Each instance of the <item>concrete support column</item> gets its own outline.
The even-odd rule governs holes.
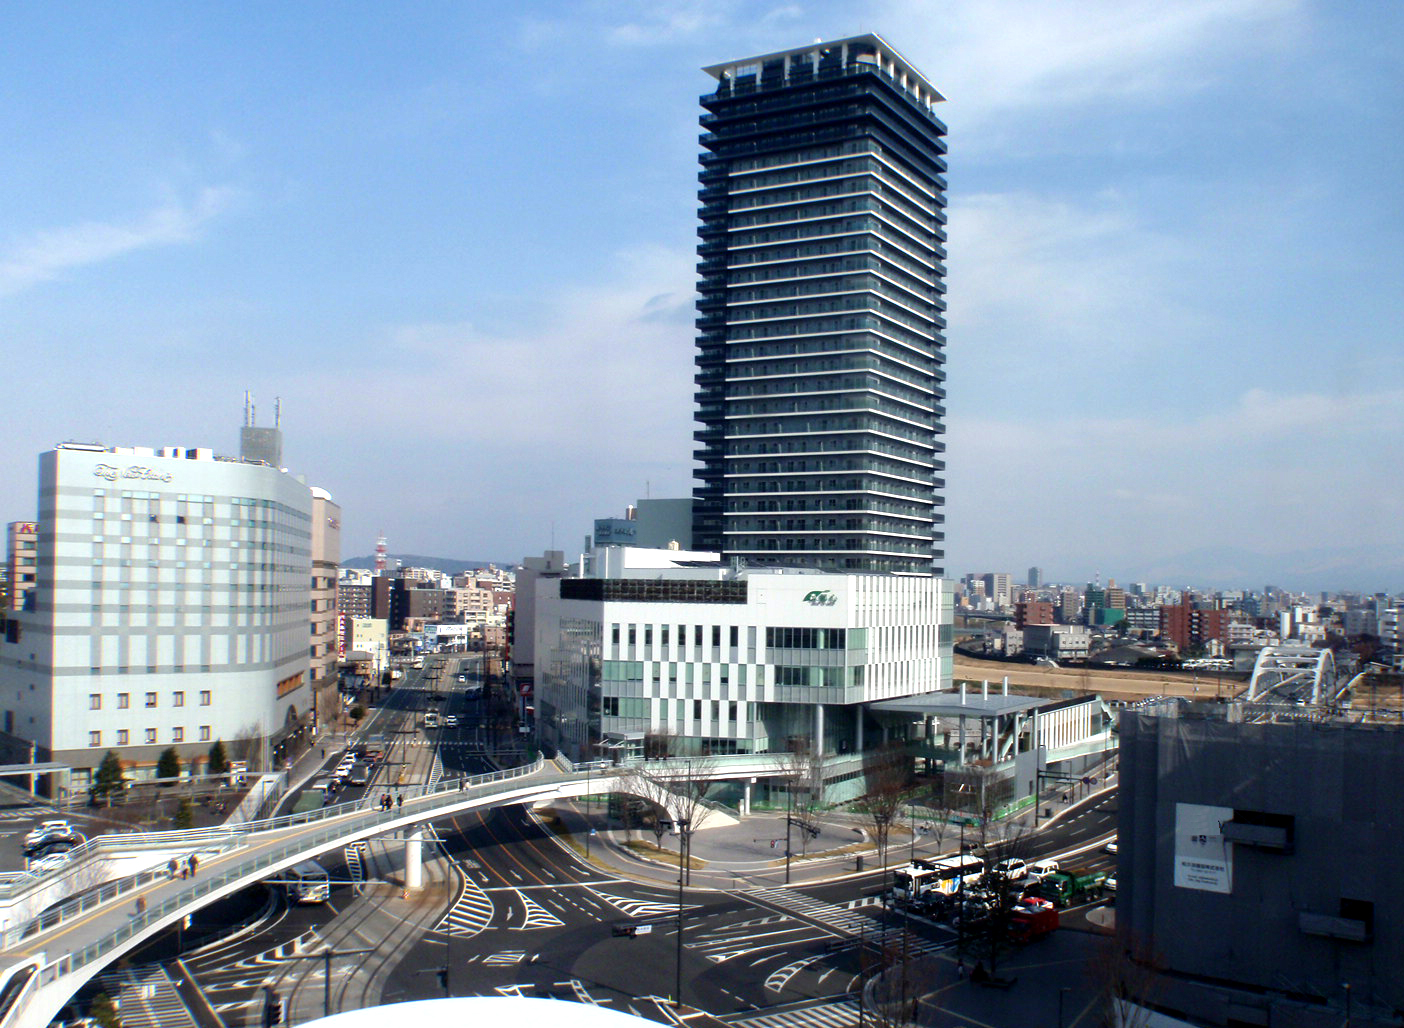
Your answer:
[[[824,708],[823,704],[816,704],[814,710],[814,744],[816,755],[821,756],[824,754]]]
[[[856,752],[861,754],[864,750],[864,726],[865,712],[861,703],[855,706],[855,722],[854,731]]]
[[[746,780],[743,784],[743,794],[740,812],[742,817],[748,817],[751,812],[752,792],[755,779],[751,778]]]
[[[990,719],[992,737],[989,757],[993,766],[1000,762],[1000,735],[999,716],[997,715]]]
[[[959,719],[959,752],[958,765],[963,766],[966,762],[966,717],[962,713]]]
[[[424,832],[422,827],[415,827],[406,837],[405,860],[404,885],[407,890],[420,888],[423,884],[422,847]]]

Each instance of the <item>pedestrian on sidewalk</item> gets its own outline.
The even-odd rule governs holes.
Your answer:
[[[140,916],[145,913],[147,904],[144,896],[138,896],[135,902],[135,916]]]
[[[397,808],[402,810],[403,806],[403,797],[402,793],[396,793],[396,802]]]
[[[195,854],[191,854],[188,861],[189,871],[192,878],[194,876],[198,867],[198,859]]]
[[[168,863],[168,870],[169,878],[173,880],[177,874],[178,868],[177,861],[172,857]]]

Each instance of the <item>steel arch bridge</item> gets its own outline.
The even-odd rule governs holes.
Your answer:
[[[1280,645],[1264,647],[1255,662],[1246,699],[1250,701],[1259,701],[1268,697],[1280,699],[1301,699],[1314,705],[1335,698],[1336,668],[1332,651],[1305,646]]]

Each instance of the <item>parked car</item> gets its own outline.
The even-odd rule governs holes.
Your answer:
[[[1026,868],[1026,877],[1035,882],[1039,882],[1060,869],[1059,861],[1054,860],[1045,860],[1034,863]]]

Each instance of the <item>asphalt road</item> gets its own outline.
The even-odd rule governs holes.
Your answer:
[[[852,996],[882,946],[939,958],[950,952],[957,933],[947,925],[887,912],[880,904],[886,876],[880,871],[819,885],[724,892],[690,888],[684,895],[680,964],[676,887],[632,881],[585,860],[553,839],[548,828],[523,808],[503,808],[440,820],[435,851],[425,853],[426,886],[413,898],[384,883],[361,887],[344,851],[319,857],[336,884],[326,905],[295,906],[278,886],[253,888],[196,917],[184,938],[168,934],[134,957],[134,963],[170,959],[181,946],[185,966],[228,1026],[259,1023],[265,987],[289,998],[295,1024],[332,1010],[452,994],[545,996],[598,1003],[660,1021],[674,1021],[667,1001],[681,989],[682,1000],[742,1028],[829,1028],[858,1023]],[[457,660],[434,680],[427,669],[391,693],[374,731],[399,734],[403,752],[421,756],[381,770],[384,775],[429,765],[436,743],[447,773],[489,770],[480,700],[470,699],[456,680]],[[1108,793],[1065,816],[1044,832],[1021,839],[1026,860],[1058,854],[1081,866],[1114,868],[1101,843],[1115,830],[1115,793]],[[404,845],[386,840],[362,855],[374,877],[395,880]],[[458,727],[423,733],[423,714],[428,708],[459,717]],[[1062,915],[1069,926],[1084,926],[1087,907],[1073,907]],[[647,926],[633,938],[614,935],[613,924]],[[323,953],[334,952],[329,980]],[[436,683],[444,698],[429,699]]]

